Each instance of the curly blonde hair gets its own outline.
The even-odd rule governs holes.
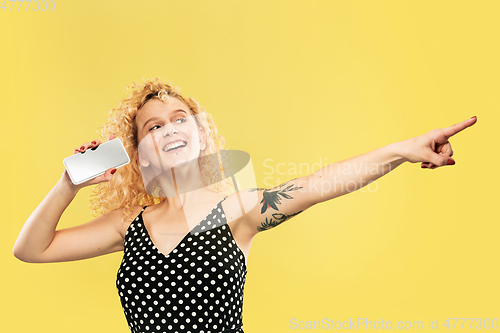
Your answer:
[[[211,115],[207,113],[194,99],[182,96],[178,87],[173,87],[170,82],[163,84],[159,78],[147,79],[142,85],[132,82],[132,86],[126,88],[127,91],[132,91],[130,97],[123,99],[118,107],[109,111],[108,122],[98,129],[102,142],[107,141],[111,133],[121,140],[130,158],[130,163],[122,167],[118,168],[110,181],[97,184],[90,197],[90,207],[94,217],[112,210],[123,208],[124,216],[122,221],[133,219],[132,213],[134,205],[153,205],[163,202],[165,198],[150,195],[144,187],[138,155],[138,131],[136,121],[136,117],[140,109],[149,99],[158,99],[165,102],[171,97],[175,97],[185,104],[193,115],[205,112],[207,123],[200,124],[207,134],[206,148],[201,152],[201,156],[209,155],[222,150],[225,142],[224,138],[218,134],[216,126]],[[219,173],[220,165],[216,164],[212,158],[199,158],[198,162],[203,180],[206,186],[214,191],[229,194],[234,188],[230,178],[219,181],[214,181]]]

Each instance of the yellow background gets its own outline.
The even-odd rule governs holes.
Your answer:
[[[127,95],[125,87],[153,76],[172,83],[211,113],[229,149],[242,149],[250,154],[260,188],[313,172],[322,166],[477,116],[479,122],[451,139],[456,165],[431,170],[421,169],[419,164],[405,163],[370,186],[371,191],[352,193],[316,206],[272,230],[257,234],[250,252],[244,299],[244,332],[291,332],[291,317],[301,321],[329,319],[345,321],[363,318],[373,321],[422,321],[427,331],[429,318],[442,324],[446,318],[500,318],[498,191],[499,50],[499,1],[179,1],[56,1],[55,11],[25,11],[27,3],[0,11],[0,26],[2,31],[1,110],[2,231],[0,235],[2,332],[129,332],[114,282],[123,251],[83,261],[46,264],[28,264],[15,259],[11,250],[24,222],[59,179],[63,171],[62,160],[83,143],[99,138],[95,130],[105,122],[109,110]],[[65,212],[57,228],[71,227],[91,220],[88,198],[91,188],[83,189]],[[268,165],[276,168],[280,162],[286,164],[270,175]],[[289,165],[305,165],[295,174]]]

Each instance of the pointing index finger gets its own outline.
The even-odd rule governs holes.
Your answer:
[[[477,117],[475,116],[471,118],[464,121],[445,128],[443,130],[443,134],[448,138],[458,133],[468,127],[471,126],[476,123],[477,119]]]

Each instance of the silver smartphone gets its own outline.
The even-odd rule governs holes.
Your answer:
[[[125,165],[129,163],[130,159],[120,139],[116,138],[99,145],[94,148],[89,148],[84,152],[75,154],[64,159],[63,163],[73,184],[78,185],[105,173],[106,170],[110,168],[117,168]]]

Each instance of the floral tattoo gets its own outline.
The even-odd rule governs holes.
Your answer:
[[[260,203],[262,204],[261,210],[261,214],[263,214],[270,208],[271,208],[277,211],[279,210],[277,205],[281,204],[281,199],[293,199],[292,195],[289,194],[290,192],[298,190],[302,188],[302,187],[291,184],[287,186],[288,183],[296,179],[296,178],[277,186],[271,189],[259,188],[254,188],[249,190],[252,191],[263,190],[263,198]],[[273,228],[289,219],[294,216],[302,212],[300,211],[290,215],[280,213],[276,213],[272,214],[272,218],[266,218],[256,230],[261,231],[267,230]]]

